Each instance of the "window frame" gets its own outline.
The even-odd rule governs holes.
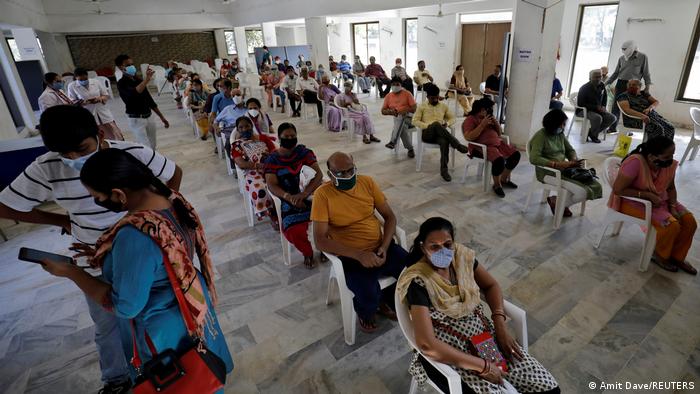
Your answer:
[[[238,55],[238,46],[237,44],[234,30],[224,30],[224,39],[227,51],[227,55]],[[234,51],[233,53],[229,52],[229,48],[227,43],[226,42],[226,33],[230,33],[232,37],[233,41]]]
[[[700,103],[700,99],[688,98],[684,96],[687,89],[687,85],[690,75],[700,39],[700,10],[698,10],[693,30],[693,35],[691,38],[682,70],[681,76],[675,98],[675,102],[690,103],[695,104]]]
[[[619,8],[617,10],[618,14],[620,5],[618,1],[613,1],[609,2],[593,3],[580,4],[578,8],[578,12],[576,28],[574,36],[574,40],[571,60],[569,68],[569,72],[566,90],[567,94],[571,95],[574,74],[579,44],[581,37],[581,31],[585,8],[589,7],[608,6],[615,5]],[[614,36],[617,25],[616,22],[613,31],[613,38]],[[610,57],[609,53],[608,57]]]
[[[355,25],[365,25],[365,33],[368,38],[368,24],[377,24],[378,30],[381,33],[381,26],[378,20],[376,21],[369,21],[363,22],[351,23],[352,43],[352,56],[353,54],[352,60],[357,55],[356,50]],[[369,62],[369,57],[371,56],[369,53],[369,38],[366,39],[367,65]],[[381,38],[379,41],[379,56],[381,56]],[[377,59],[378,62],[381,59]]]
[[[261,40],[262,41],[264,47],[264,38],[263,31],[261,27],[257,28],[255,27],[251,27],[253,28],[245,28],[244,34],[250,31],[255,31],[259,32]],[[254,48],[256,47],[252,47],[253,51],[251,52],[248,51],[248,38],[246,34],[246,52],[250,55],[254,55]]]

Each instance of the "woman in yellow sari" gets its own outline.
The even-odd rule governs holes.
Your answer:
[[[456,99],[463,109],[465,117],[471,111],[473,103],[475,99],[472,93],[470,85],[465,75],[465,71],[463,65],[458,65],[451,79],[449,88],[455,90],[457,94]]]
[[[657,231],[655,253],[653,261],[666,270],[675,272],[679,269],[696,276],[698,271],[685,260],[692,243],[693,237],[697,228],[697,223],[694,217],[678,200],[674,179],[678,161],[674,160],[675,145],[673,141],[663,136],[657,136],[641,144],[624,159],[615,180],[609,202],[609,207],[626,214],[641,218],[644,216],[644,204],[620,198],[622,196],[641,198],[652,202],[652,224]]]
[[[556,380],[540,363],[526,352],[508,333],[505,326],[505,315],[501,290],[497,282],[476,260],[474,251],[454,241],[454,228],[448,220],[437,216],[427,220],[421,225],[408,257],[408,264],[412,264],[399,277],[396,290],[401,301],[408,304],[416,341],[423,355],[437,361],[453,366],[462,378],[462,391],[473,393],[502,393],[504,378],[520,392],[535,393],[561,393]],[[440,374],[416,352],[408,370],[421,385],[429,378],[437,384]],[[471,345],[480,345],[485,337],[493,338],[500,353],[500,363],[470,353]],[[491,319],[486,318],[480,299],[481,290],[491,310]]]

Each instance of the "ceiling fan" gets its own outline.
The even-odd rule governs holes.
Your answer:
[[[443,13],[442,6],[442,1],[438,1],[438,11],[436,14],[428,15],[419,15],[417,16],[424,17],[436,17],[440,18],[447,15],[453,15],[456,13]]]

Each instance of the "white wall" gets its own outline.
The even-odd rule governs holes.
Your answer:
[[[278,46],[277,41],[276,29],[274,23],[262,23],[263,41],[265,45],[271,47]]]
[[[0,0],[0,23],[18,26],[30,27],[42,30],[48,30],[48,22],[44,12],[44,8],[41,0]]]
[[[41,43],[47,67],[48,70],[56,72],[60,74],[64,72],[73,71],[76,67],[73,61],[68,44],[66,40],[65,35],[48,33],[40,31],[35,31]]]
[[[294,30],[294,45],[306,45],[307,43],[307,38],[306,31],[305,27],[295,27]]]
[[[444,83],[450,80],[452,74],[461,50],[461,45],[456,44],[460,42],[461,30],[459,27],[459,16],[454,15],[446,15],[440,18],[418,16],[418,59],[425,60],[435,80],[435,84],[442,88],[446,87]]]
[[[277,46],[289,46],[294,45],[295,39],[295,33],[293,27],[287,27],[277,26],[276,28]]]
[[[339,62],[342,54],[346,55],[348,59],[352,59],[353,51],[352,45],[353,41],[352,31],[352,27],[351,23],[354,23],[351,18],[341,18],[336,17],[332,18],[328,18],[328,37],[329,55],[333,56],[335,61]],[[324,59],[324,63],[327,63],[327,59]]]
[[[397,17],[393,18],[385,18],[379,19],[380,29],[380,57],[379,61],[384,67],[386,72],[388,72],[394,64],[397,57],[404,58],[403,22],[403,19]],[[393,34],[388,33],[385,29],[387,29],[393,32]]]

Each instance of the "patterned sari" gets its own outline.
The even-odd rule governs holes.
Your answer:
[[[267,193],[263,172],[253,169],[244,169],[246,190],[251,204],[256,215],[260,218],[266,215],[273,206],[272,201]],[[267,155],[276,150],[275,146],[271,139],[263,134],[256,134],[259,139],[248,139],[250,140],[239,139],[235,140],[231,147],[232,159],[242,158],[253,163],[261,163]]]

